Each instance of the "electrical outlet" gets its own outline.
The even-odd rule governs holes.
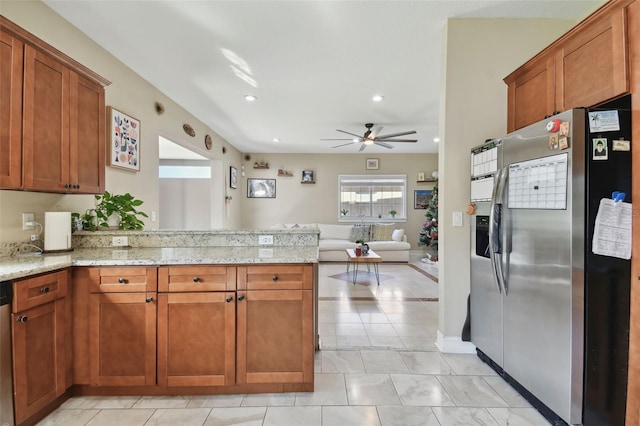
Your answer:
[[[258,244],[261,245],[273,245],[273,235],[259,235]]]
[[[30,236],[30,240],[33,242],[38,240],[38,236],[37,234],[33,234],[31,235]]]
[[[112,238],[112,246],[127,246],[128,244],[128,237],[126,236],[117,236]]]
[[[35,229],[35,213],[29,212],[27,213],[22,213],[22,230],[31,230]]]

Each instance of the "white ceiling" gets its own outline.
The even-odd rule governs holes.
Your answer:
[[[364,153],[436,153],[438,145],[432,141],[438,134],[442,31],[447,18],[532,17],[581,19],[602,4],[604,0],[518,0],[316,1],[215,1],[211,0],[133,1],[43,0],[46,4],[244,153],[314,153],[357,152],[359,146],[330,147],[346,142],[319,141],[325,138],[344,138],[336,129],[362,134],[368,121],[385,127],[381,134],[417,130],[418,143],[397,143],[392,150],[377,146],[368,146]],[[375,103],[370,100],[374,94],[384,94],[384,102]],[[242,97],[253,93],[259,100],[249,104]]]

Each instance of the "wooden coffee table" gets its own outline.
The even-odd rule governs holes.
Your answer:
[[[367,255],[363,255],[357,256],[355,253],[355,249],[346,249],[347,254],[348,258],[347,267],[347,273],[351,264],[353,264],[353,284],[355,285],[357,281],[358,266],[361,264],[366,264],[369,271],[370,264],[373,264],[375,274],[378,286],[380,285],[378,263],[382,262],[382,258],[372,250],[369,250]]]

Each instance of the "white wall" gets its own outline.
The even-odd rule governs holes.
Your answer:
[[[470,285],[470,217],[464,213],[464,226],[453,228],[451,219],[454,211],[466,212],[470,195],[470,178],[469,155],[470,148],[482,144],[486,138],[498,137],[506,133],[506,120],[507,88],[502,79],[540,51],[573,26],[576,21],[566,20],[532,19],[453,19],[448,21],[445,31],[445,56],[441,100],[441,109],[439,165],[441,179],[439,183],[439,276],[440,306],[439,331],[446,338],[460,338],[467,310],[467,301]]]
[[[158,136],[162,135],[184,145],[210,159],[222,162],[226,171],[230,165],[240,167],[241,153],[195,117],[170,99],[39,1],[2,1],[2,15],[112,82],[105,90],[105,103],[141,120],[140,146],[141,152],[140,173],[106,167],[106,190],[116,193],[128,192],[145,202],[141,209],[148,213],[152,211],[159,212],[159,185],[157,176],[158,164]],[[83,212],[94,205],[93,195],[61,195],[14,191],[0,191],[0,243],[22,241],[28,241],[30,232],[21,230],[21,212],[35,212],[37,221],[44,221],[44,211],[56,209]],[[241,200],[229,206],[231,211],[224,218],[224,227],[234,229],[241,228],[240,218]],[[197,135],[193,139],[182,130],[183,123],[189,123],[195,130]],[[204,147],[204,138],[207,133],[213,136],[213,150],[207,151]],[[154,109],[156,100],[165,105],[165,113],[159,116]],[[157,228],[158,224],[147,221],[147,228]],[[224,197],[219,197],[218,204],[224,204]],[[227,149],[226,155],[221,152],[223,144]]]
[[[407,221],[389,220],[397,223],[399,228],[404,228],[413,249],[417,249],[418,236],[425,218],[425,210],[413,210],[413,202],[414,190],[434,188],[432,183],[416,183],[418,173],[422,172],[429,176],[437,167],[438,156],[434,154],[388,154],[372,153],[368,154],[339,153],[335,154],[251,154],[251,160],[243,163],[246,176],[238,176],[243,190],[237,190],[233,197],[243,198],[242,223],[244,228],[267,228],[275,224],[286,223],[338,223],[338,174],[407,174]],[[276,199],[247,199],[246,182],[247,178],[276,178]],[[316,184],[301,184],[303,170],[313,170]],[[379,158],[379,170],[366,170],[365,164],[366,158]],[[268,170],[252,168],[255,161],[267,162],[271,166]],[[289,170],[293,173],[293,177],[277,177],[278,168]]]

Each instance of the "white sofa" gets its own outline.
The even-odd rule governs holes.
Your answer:
[[[408,262],[410,247],[403,229],[396,228],[394,224],[350,225],[320,224],[285,224],[283,225],[275,225],[274,228],[319,228],[319,261],[346,261],[345,249],[357,247],[356,241],[361,239],[365,241],[372,251],[381,256],[383,262]]]

